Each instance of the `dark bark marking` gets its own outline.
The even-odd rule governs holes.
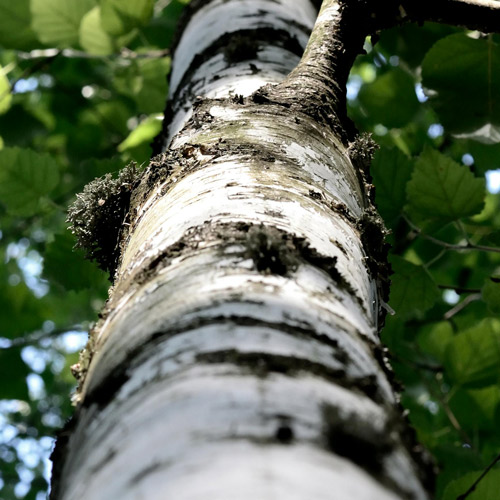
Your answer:
[[[140,362],[140,358],[147,355],[148,349],[156,349],[157,345],[174,337],[204,326],[216,324],[233,324],[239,326],[266,327],[299,338],[310,338],[322,343],[327,346],[331,347],[334,351],[333,355],[340,363],[345,364],[350,360],[349,354],[340,346],[338,341],[329,337],[325,334],[316,334],[311,326],[304,324],[303,326],[291,325],[284,323],[274,323],[251,317],[243,317],[231,315],[225,316],[217,316],[196,318],[185,324],[151,333],[147,341],[130,350],[111,374],[106,376],[105,381],[90,390],[82,404],[84,406],[89,406],[96,403],[100,408],[104,407],[114,398],[116,394],[129,379],[128,369],[122,367],[129,367],[133,371],[135,364]],[[359,379],[364,391],[372,393],[374,392],[365,379]],[[82,378],[80,385],[84,382]],[[234,299],[239,300],[240,296]]]
[[[256,268],[260,273],[267,274],[274,274],[284,276],[294,272],[298,267],[300,262],[297,257],[293,243],[288,237],[287,239],[288,234],[275,228],[262,226],[249,227],[246,240],[247,252],[248,257],[252,259]]]
[[[170,465],[170,462],[156,462],[147,466],[142,469],[129,480],[128,483],[130,486],[134,486],[137,483],[142,481],[149,475],[157,471],[162,468],[165,468]]]
[[[301,56],[304,49],[295,36],[292,36],[288,31],[265,26],[256,29],[242,30],[235,33],[225,33],[212,44],[201,52],[196,55],[181,79],[174,94],[166,103],[162,130],[152,143],[153,155],[157,155],[161,153],[163,145],[163,139],[167,134],[169,126],[176,112],[186,103],[189,96],[194,97],[191,90],[196,86],[199,80],[193,79],[193,75],[204,62],[211,59],[218,53],[223,53],[228,67],[246,60],[257,59],[260,48],[269,45],[282,48],[293,54]],[[308,35],[310,31],[304,26],[296,24]],[[256,67],[253,63],[250,67],[250,72],[255,73]],[[212,75],[213,81],[218,80],[220,75]],[[175,46],[170,50],[174,54]],[[166,79],[170,83],[170,74]]]
[[[255,37],[245,33],[240,33],[238,32],[231,37],[224,47],[223,52],[225,61],[230,65],[233,63],[238,63],[247,60],[256,59],[260,47],[258,42]]]
[[[328,450],[355,463],[380,481],[387,487],[409,499],[413,498],[412,494],[403,489],[390,478],[384,470],[384,459],[393,452],[397,443],[393,431],[386,421],[382,429],[377,428],[354,413],[346,417],[341,414],[338,408],[328,404],[323,405],[324,442]]]
[[[276,430],[276,432],[275,436],[277,441],[283,444],[290,444],[294,439],[294,433],[292,428],[289,424],[285,423],[281,424]]]
[[[326,403],[322,408],[325,444],[329,450],[356,463],[373,474],[380,474],[383,465],[382,460],[392,449],[394,444],[390,431],[386,426],[382,431],[361,420],[355,413],[346,418],[342,416],[337,408]]]
[[[380,394],[377,384],[373,383],[367,386],[365,377],[360,379],[348,377],[344,369],[335,369],[328,367],[321,363],[291,356],[279,355],[262,352],[241,352],[234,349],[229,349],[205,353],[201,353],[196,356],[196,362],[211,364],[221,364],[230,363],[245,369],[259,377],[265,378],[272,373],[277,373],[292,377],[297,376],[302,373],[308,373],[324,379],[335,384],[363,394],[378,404],[384,404],[384,397]]]

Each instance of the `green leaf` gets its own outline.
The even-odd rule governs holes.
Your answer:
[[[31,27],[30,0],[0,0],[0,43],[3,47],[24,50],[29,49],[32,45],[36,43],[36,37]]]
[[[467,496],[467,500],[498,500],[500,488],[500,469],[491,469],[481,480],[473,492]],[[445,489],[442,500],[455,500],[459,497],[467,492],[472,485],[476,482],[479,477],[483,474],[484,470],[478,470],[469,473],[456,480],[450,482]]]
[[[481,389],[469,390],[468,392],[470,396],[475,402],[475,403],[480,409],[484,416],[490,423],[495,430],[497,423],[495,419],[495,414],[500,402],[500,388],[497,384]],[[475,422],[477,425],[477,418]]]
[[[68,290],[81,290],[87,288],[97,289],[105,287],[107,282],[105,273],[99,270],[96,265],[85,259],[82,251],[77,251],[73,249],[75,243],[74,239],[68,232],[56,235],[54,241],[48,245],[44,257],[44,275],[50,280],[61,285]]]
[[[19,349],[10,349],[8,350],[0,350],[0,398],[5,399],[29,400],[28,390],[26,378],[30,371],[27,366],[21,358]]]
[[[102,28],[101,19],[101,7],[96,6],[84,15],[81,22],[79,30],[79,36],[80,44],[84,50],[92,54],[101,55],[107,55],[113,53],[115,49],[113,38]]]
[[[32,26],[41,41],[46,44],[64,48],[65,47],[78,45],[79,37],[79,31],[80,23],[85,14],[97,4],[97,0],[31,0]]]
[[[102,27],[110,34],[114,36],[124,35],[134,28],[147,24],[153,13],[154,0],[102,0],[101,5],[101,19]]]
[[[450,132],[461,137],[472,138],[481,142],[490,143],[500,142],[500,49],[499,38],[495,36],[477,38],[461,33],[449,36],[437,42],[425,57],[422,67],[423,86],[428,89],[429,101],[438,114],[443,125]]]
[[[451,325],[447,320],[424,327],[419,333],[417,343],[424,352],[430,354],[439,361],[443,361],[447,346],[454,336]]]
[[[484,179],[475,178],[466,165],[460,165],[437,151],[427,147],[417,159],[412,177],[407,186],[407,194],[410,207],[422,217],[431,219],[437,218],[449,221],[479,213],[483,208],[485,193],[485,184]]]
[[[37,212],[41,198],[49,194],[57,186],[59,179],[58,164],[49,154],[40,154],[28,149],[17,148],[5,148],[0,151],[0,201],[6,205],[10,213],[17,215],[29,216]]]
[[[163,115],[159,114],[155,114],[148,117],[141,122],[128,136],[122,143],[118,145],[118,151],[121,152],[138,146],[144,143],[148,143],[152,141],[162,129],[162,123]]]
[[[485,280],[485,283],[482,289],[482,296],[483,300],[487,303],[488,307],[492,313],[499,314],[500,312],[500,275],[495,275]]]
[[[397,316],[404,318],[414,317],[420,315],[432,307],[440,296],[438,288],[432,278],[422,266],[418,266],[398,257],[393,257],[391,260],[392,267],[395,273],[391,278],[390,306],[396,311]]]
[[[372,83],[363,86],[359,93],[358,98],[362,106],[373,121],[380,123],[389,128],[400,128],[407,124],[418,110],[419,104],[415,91],[415,84],[413,78],[402,70],[397,68],[386,73],[379,77]]]
[[[0,114],[6,113],[10,107],[12,99],[12,95],[11,93],[9,80],[5,74],[4,69],[0,65]]]
[[[376,202],[378,210],[384,219],[388,221],[395,219],[401,212],[406,201],[406,185],[410,178],[413,167],[413,161],[397,149],[381,148],[375,155],[370,169],[376,189]]]
[[[476,326],[459,334],[450,342],[446,351],[445,366],[450,377],[459,384],[469,388],[480,388],[496,383],[500,380],[500,321],[489,318],[481,322]]]

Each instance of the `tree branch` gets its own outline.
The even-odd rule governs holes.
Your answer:
[[[429,21],[464,27],[469,29],[481,31],[487,33],[500,33],[500,2],[489,0],[421,0],[417,2],[413,0],[405,0],[401,2],[401,6],[404,11],[403,18],[409,21],[420,22]]]
[[[443,319],[449,320],[461,311],[466,307],[472,302],[481,299],[482,297],[481,293],[474,293],[469,295],[461,302],[460,302],[451,309],[444,314]]]

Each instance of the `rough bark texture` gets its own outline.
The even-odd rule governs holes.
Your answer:
[[[275,499],[426,499],[432,475],[403,417],[378,336],[387,292],[387,268],[382,225],[372,205],[367,167],[373,146],[368,138],[357,137],[345,114],[345,82],[352,62],[373,27],[373,12],[362,2],[325,1],[301,63],[297,65],[317,15],[310,0],[215,0],[193,1],[175,51],[165,129],[157,144],[158,154],[133,187],[113,290],[78,368],[80,383],[76,415],[57,443],[52,499]]]

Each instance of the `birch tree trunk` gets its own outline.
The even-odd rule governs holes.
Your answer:
[[[370,15],[361,2],[324,1],[319,17],[310,0],[193,0],[184,20],[184,28],[175,49],[166,124],[157,145],[158,153],[135,186],[120,245],[121,253],[110,298],[81,361],[77,411],[56,446],[52,499],[142,499],[287,500],[428,498],[429,469],[403,417],[378,337],[387,291],[387,271],[382,225],[373,207],[365,168],[373,147],[369,139],[358,138],[345,116],[345,81],[354,58],[362,49]]]

